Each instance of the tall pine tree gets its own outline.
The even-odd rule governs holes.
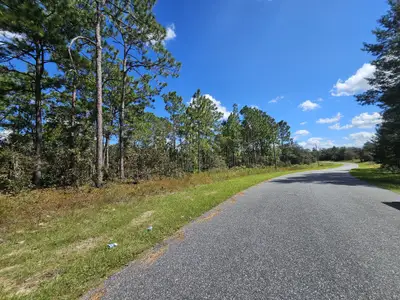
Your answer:
[[[374,104],[379,106],[383,112],[383,122],[378,129],[376,141],[378,150],[376,151],[378,161],[383,163],[384,165],[400,167],[400,73],[400,5],[399,1],[393,0],[389,0],[389,11],[377,21],[379,25],[373,32],[376,37],[376,43],[368,44],[364,43],[364,50],[376,57],[371,63],[376,67],[375,75],[368,80],[372,88],[361,95],[357,95],[357,101],[363,105]]]

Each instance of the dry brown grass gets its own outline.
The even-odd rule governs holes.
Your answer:
[[[174,241],[182,242],[185,238],[185,234],[183,230],[179,230],[177,233],[176,232],[172,238],[173,242]]]
[[[201,222],[205,222],[210,220],[217,216],[221,213],[221,209],[217,208],[219,209],[216,209],[210,213],[209,213],[205,216],[199,219],[198,221]]]
[[[165,246],[163,246],[158,249],[154,249],[147,254],[144,258],[143,261],[146,266],[149,266],[156,262],[161,256],[163,256],[166,251],[167,251],[168,247],[166,244]]]
[[[101,300],[103,296],[104,296],[106,291],[105,288],[100,288],[102,289],[98,289],[90,296],[90,300]]]
[[[24,296],[28,295],[36,290],[43,282],[51,280],[55,278],[60,274],[60,270],[47,270],[47,271],[35,274],[21,281],[4,277],[0,277],[0,287],[5,291],[11,291],[11,290],[15,291],[15,295],[20,296]]]
[[[107,239],[103,237],[99,237],[93,238],[92,237],[87,239],[70,244],[67,246],[62,248],[55,251],[54,254],[60,257],[63,257],[72,255],[83,254],[88,251],[92,250],[100,244],[102,244],[106,243]]]
[[[175,192],[194,186],[208,184],[226,179],[239,177],[250,174],[258,174],[268,172],[268,169],[243,169],[238,169],[208,172],[197,174],[188,174],[182,178],[164,178],[156,180],[145,181],[138,184],[127,183],[118,183],[108,184],[102,189],[86,186],[78,188],[66,188],[62,189],[50,188],[23,192],[17,195],[0,195],[0,233],[12,231],[25,230],[30,227],[47,226],[47,222],[52,219],[66,215],[74,211],[87,208],[92,209],[98,207],[102,207],[106,204],[132,202],[132,199],[140,200],[148,196],[164,194]],[[210,191],[207,195],[214,195],[215,191]]]
[[[151,217],[154,213],[154,211],[147,211],[143,213],[143,214],[136,218],[133,218],[130,224],[132,225],[130,226],[138,226],[142,225],[148,221],[149,221]]]

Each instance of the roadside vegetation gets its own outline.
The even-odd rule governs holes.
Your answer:
[[[177,232],[182,226],[200,216],[220,203],[249,187],[274,177],[305,170],[331,168],[341,165],[323,162],[319,167],[315,164],[307,166],[297,166],[275,170],[271,168],[249,169],[241,168],[225,171],[210,172],[188,175],[181,179],[166,179],[135,184],[114,184],[101,189],[86,187],[78,189],[48,189],[31,191],[13,196],[0,196],[0,203],[2,238],[0,246],[0,298],[10,297],[36,299],[74,299],[89,289],[96,286],[106,277],[141,255],[146,250]],[[144,264],[151,264],[158,255],[144,259]],[[116,242],[118,246],[109,250],[106,244]],[[179,233],[179,239],[184,239],[183,233]],[[150,231],[146,230],[150,225],[154,228]]]
[[[362,180],[382,188],[390,190],[395,192],[400,193],[400,173],[391,171],[383,168],[378,164],[371,162],[365,162],[363,163],[359,163],[359,168],[351,170],[350,174]]]

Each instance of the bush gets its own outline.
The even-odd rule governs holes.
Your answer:
[[[33,169],[33,162],[32,158],[13,151],[7,148],[0,148],[0,190],[4,192],[10,192],[8,193],[18,192],[24,189],[32,187],[31,181],[32,177]]]

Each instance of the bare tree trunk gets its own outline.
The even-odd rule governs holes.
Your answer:
[[[105,136],[104,153],[104,165],[106,170],[108,170],[109,166],[109,146],[110,134],[108,131]]]
[[[105,0],[100,0],[102,1],[97,1],[97,9],[96,32],[96,85],[97,95],[96,108],[97,112],[96,133],[96,172],[95,183],[96,187],[101,187],[103,179],[103,141],[102,143],[103,135],[103,129],[102,106],[102,41],[101,32],[102,10]]]
[[[124,160],[124,154],[125,156],[124,149],[124,128],[125,106],[125,99],[126,85],[126,81],[127,58],[126,47],[124,44],[124,46],[123,72],[121,98],[120,114],[119,119],[119,164],[120,178],[121,180],[125,179]]]
[[[275,142],[273,142],[273,147],[274,161],[275,171],[277,168],[277,162],[276,155]]]
[[[200,159],[200,131],[198,131],[198,137],[197,154],[198,170],[199,174],[201,172]]]
[[[70,138],[70,142],[71,158],[70,166],[72,174],[72,184],[75,185],[77,180],[75,172],[76,166],[76,155],[75,150],[76,152],[75,145],[75,135],[76,111],[76,99],[77,89],[75,84],[74,84],[72,93],[71,106],[71,122],[70,126],[71,126]]]
[[[35,131],[35,167],[33,177],[33,182],[36,187],[40,185],[42,176],[41,171],[41,164],[42,144],[43,140],[42,125],[42,105],[41,82],[43,73],[44,63],[43,59],[44,57],[43,49],[38,42],[36,45],[35,70]]]
[[[256,162],[256,146],[254,141],[252,145],[253,147],[252,146],[253,158],[253,163],[255,166]]]

